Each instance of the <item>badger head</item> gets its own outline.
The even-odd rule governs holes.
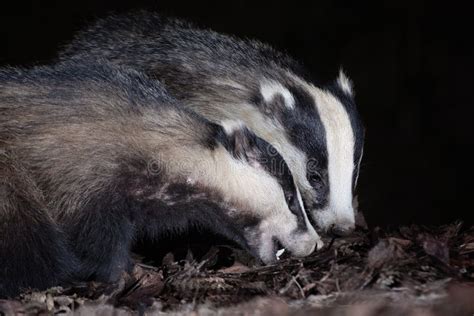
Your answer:
[[[254,253],[265,263],[271,263],[277,259],[276,253],[282,246],[294,256],[304,257],[323,246],[322,241],[308,220],[300,193],[294,182],[292,175],[286,163],[274,147],[254,134],[239,122],[222,122],[223,127],[217,134],[217,138],[220,145],[216,150],[216,166],[220,171],[216,185],[220,189],[223,196],[236,206],[228,215],[234,220],[236,224],[243,232],[248,244]]]
[[[312,165],[308,163],[308,173],[311,180],[311,176],[316,174],[316,181],[310,181],[318,193],[318,186],[326,186],[327,196],[323,205],[313,211],[313,215],[320,228],[341,236],[351,233],[355,227],[355,223],[354,194],[357,184],[363,152],[364,130],[354,102],[354,95],[351,82],[341,70],[336,81],[324,89],[319,90],[309,88],[314,98],[320,119],[325,131],[326,150],[327,158],[324,170],[310,170]]]
[[[275,113],[278,123],[287,134],[281,137],[268,136],[289,164],[302,195],[306,208],[311,215],[312,219],[321,230],[339,235],[346,235],[355,229],[355,212],[353,206],[353,193],[355,189],[358,177],[363,145],[363,128],[354,101],[352,84],[341,70],[339,76],[332,84],[322,88],[316,87],[296,76],[290,74],[291,80],[285,84],[269,81],[263,81],[260,88],[264,106],[266,112]]]
[[[351,233],[355,227],[355,211],[353,207],[353,193],[356,188],[363,151],[363,127],[355,105],[352,84],[341,70],[339,76],[334,83],[322,89],[318,89],[311,85],[305,86],[311,96],[317,113],[318,123],[323,131],[320,137],[316,136],[312,139],[320,145],[310,151],[310,155],[307,161],[306,176],[312,189],[310,193],[313,197],[312,215],[318,227],[325,231],[342,236]]]

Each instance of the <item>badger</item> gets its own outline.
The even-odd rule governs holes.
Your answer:
[[[241,39],[198,28],[189,23],[171,18],[163,17],[156,13],[142,11],[134,13],[111,16],[99,21],[77,34],[71,42],[58,54],[61,60],[73,59],[78,60],[92,56],[104,58],[114,63],[132,67],[162,81],[173,95],[183,103],[211,121],[217,123],[231,119],[239,119],[260,137],[272,144],[282,155],[290,167],[312,221],[323,231],[341,235],[349,234],[355,228],[355,217],[353,201],[363,151],[364,131],[354,100],[354,94],[351,82],[341,70],[337,79],[324,85],[311,81],[307,73],[301,65],[286,55],[259,41]]]
[[[307,217],[298,188],[286,163],[274,148],[237,121],[229,121],[219,125],[209,121],[179,104],[158,81],[151,80],[141,73],[102,61],[79,63],[70,61],[53,66],[44,66],[26,70],[10,68],[0,71],[0,296],[12,296],[25,287],[42,288],[75,280],[94,280],[109,282],[116,280],[123,271],[131,268],[130,248],[136,240],[148,239],[154,242],[168,234],[178,234],[192,228],[207,229],[226,238],[252,253],[264,263],[274,262],[277,248],[282,246],[295,256],[306,256],[322,246],[321,240]]]

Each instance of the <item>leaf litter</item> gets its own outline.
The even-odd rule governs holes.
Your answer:
[[[260,266],[243,251],[227,246],[213,246],[198,259],[189,248],[184,259],[176,258],[173,252],[166,253],[155,266],[143,263],[143,258],[138,258],[132,273],[124,273],[118,283],[104,284],[94,282],[82,283],[65,288],[56,287],[40,292],[29,292],[13,300],[0,300],[0,314],[43,315],[62,314],[94,315],[181,314],[204,315],[222,314],[227,315],[305,315],[309,313],[322,315],[474,315],[474,227],[465,227],[460,222],[440,227],[408,226],[386,231],[376,228],[372,230],[360,229],[349,237],[325,240],[325,248],[305,258],[286,258],[284,253],[274,265]]]

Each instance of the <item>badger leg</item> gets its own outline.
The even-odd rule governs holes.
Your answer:
[[[113,282],[118,279],[123,271],[132,268],[130,256],[130,249],[136,239],[159,242],[161,237],[172,234],[179,235],[187,232],[191,229],[199,229],[208,230],[220,235],[232,241],[246,250],[250,250],[241,230],[227,214],[225,207],[216,202],[204,191],[185,184],[175,184],[165,183],[158,177],[139,176],[140,172],[133,172],[116,179],[109,188],[105,188],[97,195],[88,197],[89,202],[79,211],[62,223],[63,227],[71,241],[75,253],[81,261],[81,276],[86,279],[108,282]]]
[[[77,262],[67,248],[64,236],[54,223],[46,211],[40,192],[15,159],[10,155],[0,149],[0,297],[13,297],[20,293],[22,289],[30,288],[43,289],[69,281],[73,278]]]
[[[159,244],[161,237],[186,235],[189,231],[196,231],[211,232],[224,238],[247,251],[252,252],[245,238],[242,227],[228,216],[229,207],[205,189],[182,183],[161,183],[160,179],[141,179],[137,181],[129,180],[129,183],[139,183],[142,187],[157,188],[144,198],[131,195],[130,204],[133,214],[137,235],[141,240],[157,242]],[[132,187],[132,191],[142,191]]]
[[[142,208],[140,231],[142,239],[159,242],[161,236],[179,236],[190,231],[196,231],[211,232],[232,242],[243,249],[253,254],[242,233],[236,226],[223,212],[217,205],[209,201],[198,200],[187,203],[178,203],[172,207],[164,207],[160,202],[158,207],[154,207],[150,204],[146,205]]]
[[[124,197],[119,194],[106,190],[97,196],[93,197],[85,207],[79,211],[75,212],[74,216],[62,222],[65,231],[70,239],[74,252],[81,262],[79,274],[83,280],[93,280],[103,282],[116,282],[124,271],[130,271],[133,266],[130,254],[130,245],[133,238],[134,226],[128,214],[129,210]]]

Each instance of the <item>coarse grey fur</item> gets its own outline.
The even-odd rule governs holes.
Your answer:
[[[136,13],[108,17],[98,21],[87,29],[80,32],[60,55],[61,59],[80,59],[94,57],[103,57],[115,63],[132,67],[162,81],[175,96],[197,112],[212,121],[223,124],[228,120],[240,119],[259,136],[271,143],[282,155],[289,165],[302,194],[306,206],[318,226],[326,231],[331,230],[339,234],[348,234],[354,227],[355,220],[352,202],[362,156],[363,138],[363,128],[354,103],[351,81],[341,72],[336,81],[324,86],[318,86],[308,80],[302,67],[289,57],[260,42],[252,40],[242,40],[208,30],[199,29],[186,22],[167,18],[154,13],[141,11]]]
[[[89,279],[104,281],[116,280],[122,271],[130,267],[129,249],[135,240],[143,238],[158,241],[163,234],[183,232],[193,227],[206,228],[231,240],[250,251],[266,263],[274,261],[278,241],[296,256],[306,256],[322,244],[314,229],[309,223],[290,172],[280,155],[268,144],[240,125],[222,127],[177,104],[157,81],[150,80],[143,74],[102,61],[82,63],[71,61],[51,67],[40,67],[29,70],[11,68],[0,71],[0,220],[0,296],[14,296],[23,287],[42,288],[68,280]],[[280,169],[276,172],[268,167],[268,158],[278,162]]]

